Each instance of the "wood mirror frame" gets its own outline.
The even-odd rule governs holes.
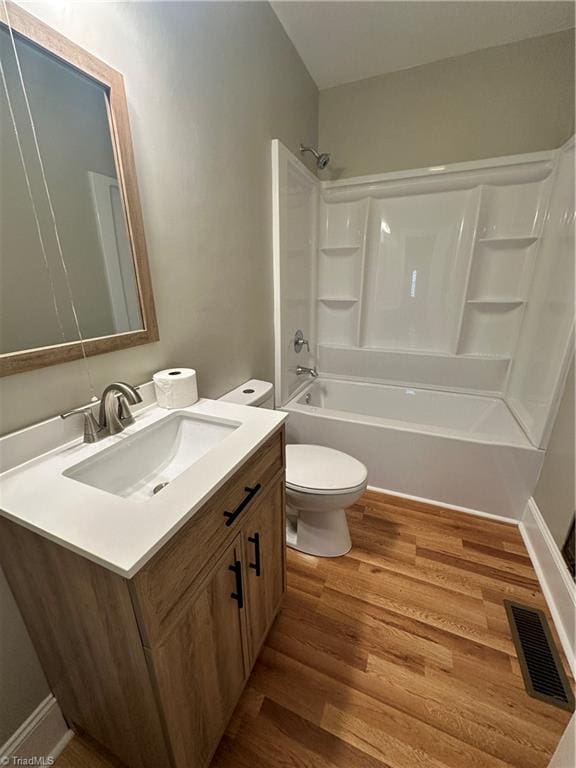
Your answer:
[[[157,341],[159,337],[136,173],[135,168],[124,82],[121,74],[44,23],[12,2],[0,2],[0,25],[12,29],[15,35],[25,39],[99,83],[106,90],[112,143],[114,151],[119,186],[122,196],[138,291],[143,329],[88,339],[83,342],[85,355],[90,356]],[[82,358],[83,354],[81,341],[74,341],[0,355],[0,377]]]

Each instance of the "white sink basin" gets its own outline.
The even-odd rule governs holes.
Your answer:
[[[176,412],[131,435],[123,436],[119,442],[64,471],[64,476],[121,497],[142,501],[151,499],[171,481],[223,440],[242,424],[237,422],[180,412]]]

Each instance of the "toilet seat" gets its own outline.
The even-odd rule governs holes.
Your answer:
[[[300,444],[286,446],[286,487],[303,494],[333,495],[346,494],[364,489],[367,479],[367,471],[365,466],[358,460],[340,451],[324,446]]]
[[[310,494],[332,496],[346,495],[358,491],[364,491],[366,483],[362,483],[357,486],[354,486],[350,488],[344,488],[328,490],[323,490],[307,487],[302,487],[286,481],[285,485],[288,490],[304,494]]]

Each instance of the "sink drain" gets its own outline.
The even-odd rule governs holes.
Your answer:
[[[169,481],[166,481],[159,484],[154,487],[152,492],[154,496],[158,493],[169,484]]]

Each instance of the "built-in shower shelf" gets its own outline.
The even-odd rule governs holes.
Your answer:
[[[351,245],[349,246],[326,246],[321,248],[321,251],[328,256],[352,256],[358,251],[361,246],[359,245]]]
[[[466,305],[466,310],[457,347],[457,354],[470,354],[482,356],[510,356],[513,350],[514,342],[522,316],[521,309],[524,302],[513,296],[511,301],[503,297],[491,301],[468,299]]]
[[[350,296],[344,296],[340,297],[334,296],[322,296],[318,297],[318,301],[325,303],[336,304],[353,304],[359,301],[358,297]]]
[[[514,308],[522,305],[526,302],[522,299],[510,297],[511,298],[493,298],[471,299],[467,299],[467,304],[474,305],[480,307],[484,306],[488,307],[503,308]]]
[[[483,237],[478,239],[477,243],[483,243],[487,245],[492,245],[496,247],[501,246],[507,248],[525,248],[535,243],[539,238],[535,236],[528,236],[522,237],[513,236],[509,237]]]

